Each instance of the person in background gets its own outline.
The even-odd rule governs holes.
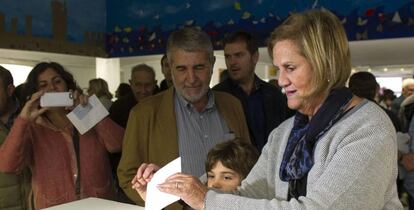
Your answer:
[[[29,202],[30,182],[30,171],[26,166],[21,172],[16,174],[4,173],[0,173],[0,209],[27,210],[30,206]],[[14,95],[14,91],[13,78],[10,72],[0,65],[0,146],[3,144],[18,114],[20,106],[18,99]]]
[[[400,154],[398,161],[404,168],[406,172],[403,182],[404,190],[407,192],[408,196],[408,204],[409,210],[413,210],[414,208],[414,128],[413,111],[410,111],[411,116],[406,116],[409,117],[408,122],[408,126],[407,131],[410,137],[409,148],[409,149],[408,153],[404,154]],[[413,109],[412,104],[408,104],[412,106],[408,109]]]
[[[127,124],[130,110],[139,102],[146,98],[155,94],[157,89],[156,87],[155,72],[153,68],[145,64],[140,64],[133,67],[131,71],[131,77],[129,81],[132,92],[124,97],[120,98],[114,102],[109,111],[111,119],[115,121],[119,125],[125,128]]]
[[[65,92],[77,89],[74,77],[59,64],[54,62],[43,62],[36,65],[29,74],[25,86],[25,91],[29,97],[15,121],[6,139],[0,148],[0,172],[18,174],[26,167],[30,167],[32,174],[31,181],[32,185],[35,209],[41,209],[89,197],[95,197],[109,199],[115,199],[115,190],[111,176],[110,165],[107,152],[116,152],[121,150],[122,140],[124,130],[107,117],[105,118],[84,134],[79,133],[66,116],[70,110],[79,104],[86,105],[88,98],[74,90],[74,107],[39,107],[40,97],[46,92]]]
[[[381,95],[380,96],[380,105],[389,110],[391,110],[391,107],[392,101],[396,99],[396,97],[394,93],[395,92],[390,89],[384,88]]]
[[[118,169],[118,174],[120,185],[128,196],[138,204],[143,205],[143,201],[132,187],[138,167],[144,163],[155,163],[162,166],[181,156],[182,171],[198,177],[205,173],[204,166],[208,151],[218,143],[238,137],[246,141],[250,140],[248,130],[240,102],[233,96],[224,92],[212,91],[209,86],[215,60],[212,43],[208,35],[204,32],[195,28],[188,27],[170,33],[167,43],[167,57],[171,71],[174,87],[162,92],[139,103],[131,111],[124,139],[122,157]],[[183,208],[176,203],[171,208]]]
[[[413,118],[414,112],[414,102],[410,103],[412,104],[408,104],[404,107],[400,108],[405,109],[406,113],[407,126],[407,131],[410,137],[409,150],[410,151],[406,154],[401,154],[399,157],[399,162],[404,168],[407,172],[404,179],[404,188],[408,194],[408,204],[409,210],[414,210],[414,122]],[[407,100],[413,97],[413,94],[406,99]]]
[[[352,74],[349,80],[348,85],[353,94],[359,97],[367,99],[379,105],[375,100],[375,96],[379,93],[379,85],[376,80],[375,76],[369,72],[357,72]],[[391,111],[380,106],[383,110],[388,116],[392,122],[396,132],[402,132],[402,127],[400,121],[397,115]],[[403,176],[399,176],[397,180],[397,189],[400,196],[405,191],[403,187]],[[399,159],[402,158],[402,153],[399,152]],[[399,173],[404,175],[404,172]]]
[[[18,99],[19,103],[20,104],[24,104],[25,100],[26,100],[26,96],[24,94],[24,84],[26,83],[23,83],[15,87],[14,94],[17,99]]]
[[[89,80],[89,86],[87,91],[89,96],[95,94],[97,97],[107,110],[109,110],[112,104],[112,100],[113,96],[110,92],[106,81],[100,78],[95,78],[97,79],[93,79]]]
[[[219,81],[220,83],[228,79],[229,77],[229,73],[227,69],[225,69],[220,72]]]
[[[414,109],[414,94],[410,94],[401,102],[399,111],[398,115],[400,119],[403,129],[403,131],[408,132],[408,130],[410,126],[411,118],[413,117]],[[394,101],[398,100],[398,98],[393,101],[394,104]],[[403,81],[407,81],[409,79],[407,79]],[[399,98],[402,96],[403,96],[402,94]]]
[[[130,85],[126,83],[120,83],[120,84],[117,89],[115,93],[115,97],[118,99],[119,99],[131,93],[132,93],[132,91]]]
[[[285,90],[289,108],[297,110],[295,116],[285,121],[272,131],[258,161],[236,192],[230,194],[210,190],[194,176],[178,173],[167,178],[165,182],[157,186],[160,191],[177,196],[194,209],[224,209],[228,210],[259,209],[299,209],[338,210],[361,209],[403,210],[402,205],[398,198],[396,186],[397,170],[397,147],[395,130],[389,118],[377,104],[353,95],[345,85],[351,71],[351,58],[347,37],[341,21],[333,14],[325,10],[312,10],[301,13],[292,14],[271,33],[267,49],[272,58],[274,66],[279,69],[279,85]],[[153,167],[143,165],[142,176],[135,177],[140,181],[141,188],[146,185],[155,171]]]
[[[408,194],[408,206],[410,210],[414,210],[414,140],[413,142],[414,136],[414,122],[413,118],[414,114],[414,94],[411,94],[403,100],[400,106],[400,118],[403,123],[403,127],[410,137],[409,150],[408,154],[403,154],[399,156],[399,162],[404,168],[407,172],[404,181],[404,187]]]
[[[359,97],[368,99],[369,100],[379,105],[375,100],[375,96],[376,96],[379,90],[379,85],[376,80],[375,76],[372,73],[368,72],[357,72],[353,74],[352,74],[349,80],[348,85],[353,94],[354,94]],[[386,109],[381,106],[380,106],[388,116],[392,122],[396,131],[401,133],[402,129],[401,124],[399,119],[398,116],[391,111]]]
[[[207,176],[207,187],[217,189],[224,192],[230,192],[237,189],[238,186],[240,186],[242,180],[247,176],[251,169],[257,161],[259,154],[256,148],[252,145],[238,139],[228,141],[215,145],[209,152],[207,156],[207,160],[205,165]]]
[[[165,90],[174,85],[173,84],[171,74],[171,70],[168,63],[167,56],[168,55],[164,54],[161,60],[161,69],[165,79],[161,81],[160,86],[160,91],[161,91]]]
[[[231,94],[239,99],[242,105],[251,136],[252,142],[260,153],[267,140],[268,136],[272,130],[291,115],[286,103],[286,97],[282,94],[280,90],[264,81],[259,78],[255,73],[256,65],[259,58],[258,45],[254,37],[249,33],[240,31],[227,35],[224,40],[224,52],[226,64],[229,76],[226,80],[213,87],[213,90],[224,91]]]
[[[414,92],[414,79],[410,78],[406,78],[408,79],[404,79],[402,83],[402,91],[400,96],[394,100],[393,101],[391,105],[391,111],[392,111],[398,115],[400,114],[400,108],[404,100]]]

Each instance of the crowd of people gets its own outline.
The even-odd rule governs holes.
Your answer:
[[[171,204],[168,209],[404,209],[398,196],[408,192],[409,207],[414,210],[414,146],[408,153],[400,151],[397,145],[397,131],[414,137],[414,79],[404,80],[401,97],[396,98],[391,90],[380,88],[373,75],[368,72],[351,73],[350,51],[345,31],[339,19],[328,11],[312,10],[293,14],[271,33],[268,42],[268,53],[279,73],[277,85],[263,81],[255,73],[259,55],[258,44],[253,35],[242,31],[229,33],[223,41],[226,74],[217,86],[209,88],[215,61],[213,45],[205,32],[193,27],[178,29],[170,34],[160,65],[165,78],[158,88],[154,68],[145,64],[138,64],[131,69],[129,84],[121,83],[116,91],[114,102],[106,81],[100,78],[91,79],[86,93],[77,85],[73,75],[57,62],[41,62],[34,67],[17,93],[10,72],[0,65],[0,209],[41,209],[89,197],[96,197],[145,206],[146,188],[153,175],[163,166],[178,157],[182,160],[182,173],[174,174],[158,187],[160,191],[178,196],[182,201]],[[110,114],[83,135],[78,132],[66,115],[78,105],[86,105],[91,95],[96,95]],[[74,105],[70,107],[40,107],[40,98],[47,92],[69,92],[73,93]],[[408,173],[405,179],[397,179],[399,165]]]

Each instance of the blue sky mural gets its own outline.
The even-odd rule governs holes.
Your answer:
[[[292,0],[288,1],[274,0],[224,0],[218,1],[175,0],[166,1],[152,0],[126,0],[120,1],[108,0],[107,4],[108,10],[107,35],[107,51],[110,56],[123,56],[144,54],[163,53],[168,34],[175,29],[187,26],[197,26],[206,31],[210,36],[216,49],[221,49],[220,41],[226,33],[238,30],[244,30],[253,33],[259,40],[262,46],[266,45],[265,41],[272,30],[293,12],[298,12],[310,9],[326,9],[335,13],[342,21],[347,31],[349,40],[377,39],[414,36],[414,0],[395,0],[391,1],[379,0],[340,0],[334,1],[322,0]]]
[[[67,40],[74,42],[84,42],[84,34],[86,31],[106,33],[106,0],[96,0],[92,1],[76,0],[0,0],[0,12],[5,15],[5,29],[6,31],[10,30],[11,19],[15,17],[18,19],[18,34],[25,34],[25,17],[28,15],[32,16],[32,30],[34,36],[47,37],[52,37],[52,16],[51,1],[57,1],[61,2],[66,6],[67,12]]]
[[[108,31],[112,31],[117,27],[144,27],[151,28],[160,25],[162,30],[169,30],[173,29],[177,26],[193,21],[198,25],[201,26],[211,21],[218,25],[224,25],[230,21],[236,21],[240,19],[246,19],[253,16],[256,21],[260,21],[263,18],[267,18],[273,15],[283,19],[287,17],[291,12],[300,11],[312,8],[319,8],[324,7],[337,12],[337,14],[345,16],[355,10],[359,15],[363,15],[368,9],[375,8],[381,6],[384,8],[384,12],[391,12],[396,10],[411,1],[403,0],[384,1],[382,0],[347,0],[335,1],[327,0],[323,1],[313,0],[292,0],[288,1],[280,0],[207,0],[171,0],[167,1],[153,0],[126,0],[120,1],[112,0],[108,0],[108,14],[109,18],[107,28]]]
[[[349,40],[379,39],[414,36],[414,0],[287,0],[167,0],[96,0],[92,1],[76,0],[0,0],[0,13],[4,19],[0,26],[4,23],[3,38],[0,42],[0,47],[5,47],[58,52],[116,57],[164,53],[167,37],[172,31],[185,26],[195,26],[201,28],[209,34],[216,49],[222,49],[221,41],[225,34],[238,30],[245,30],[255,35],[263,46],[271,31],[293,12],[298,12],[310,9],[324,9],[332,11],[340,18],[348,34]],[[17,18],[18,22],[16,40],[7,40],[10,34],[12,18]],[[56,14],[58,20],[67,24],[56,32],[51,32],[55,21],[52,14]],[[29,40],[26,35],[26,16],[31,16],[32,25],[31,30],[33,36]],[[59,2],[59,7],[66,8],[67,14],[52,13],[52,2]],[[54,39],[55,42],[45,42],[44,39],[51,39],[57,32],[62,39]],[[62,40],[73,45],[62,45],[58,43]],[[54,44],[52,48],[46,48]]]

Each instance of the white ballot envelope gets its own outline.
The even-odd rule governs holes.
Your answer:
[[[173,174],[181,172],[181,159],[180,157],[172,161],[156,172],[151,180],[148,184],[147,189],[145,205],[145,210],[160,210],[172,203],[177,202],[180,198],[176,196],[162,192],[158,190],[157,185],[164,183],[167,178]]]
[[[85,106],[80,105],[76,106],[74,110],[68,114],[67,115],[67,116],[72,123],[74,125],[81,135],[85,133],[93,127],[99,122],[106,117],[109,113],[107,110],[95,95],[91,95],[88,100],[88,104]]]

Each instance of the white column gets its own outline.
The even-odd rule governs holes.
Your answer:
[[[108,82],[109,89],[112,94],[115,94],[115,92],[120,83],[120,70],[121,72],[120,63],[120,59],[118,58],[112,58],[108,59],[102,58],[96,58],[96,78],[101,78]]]

